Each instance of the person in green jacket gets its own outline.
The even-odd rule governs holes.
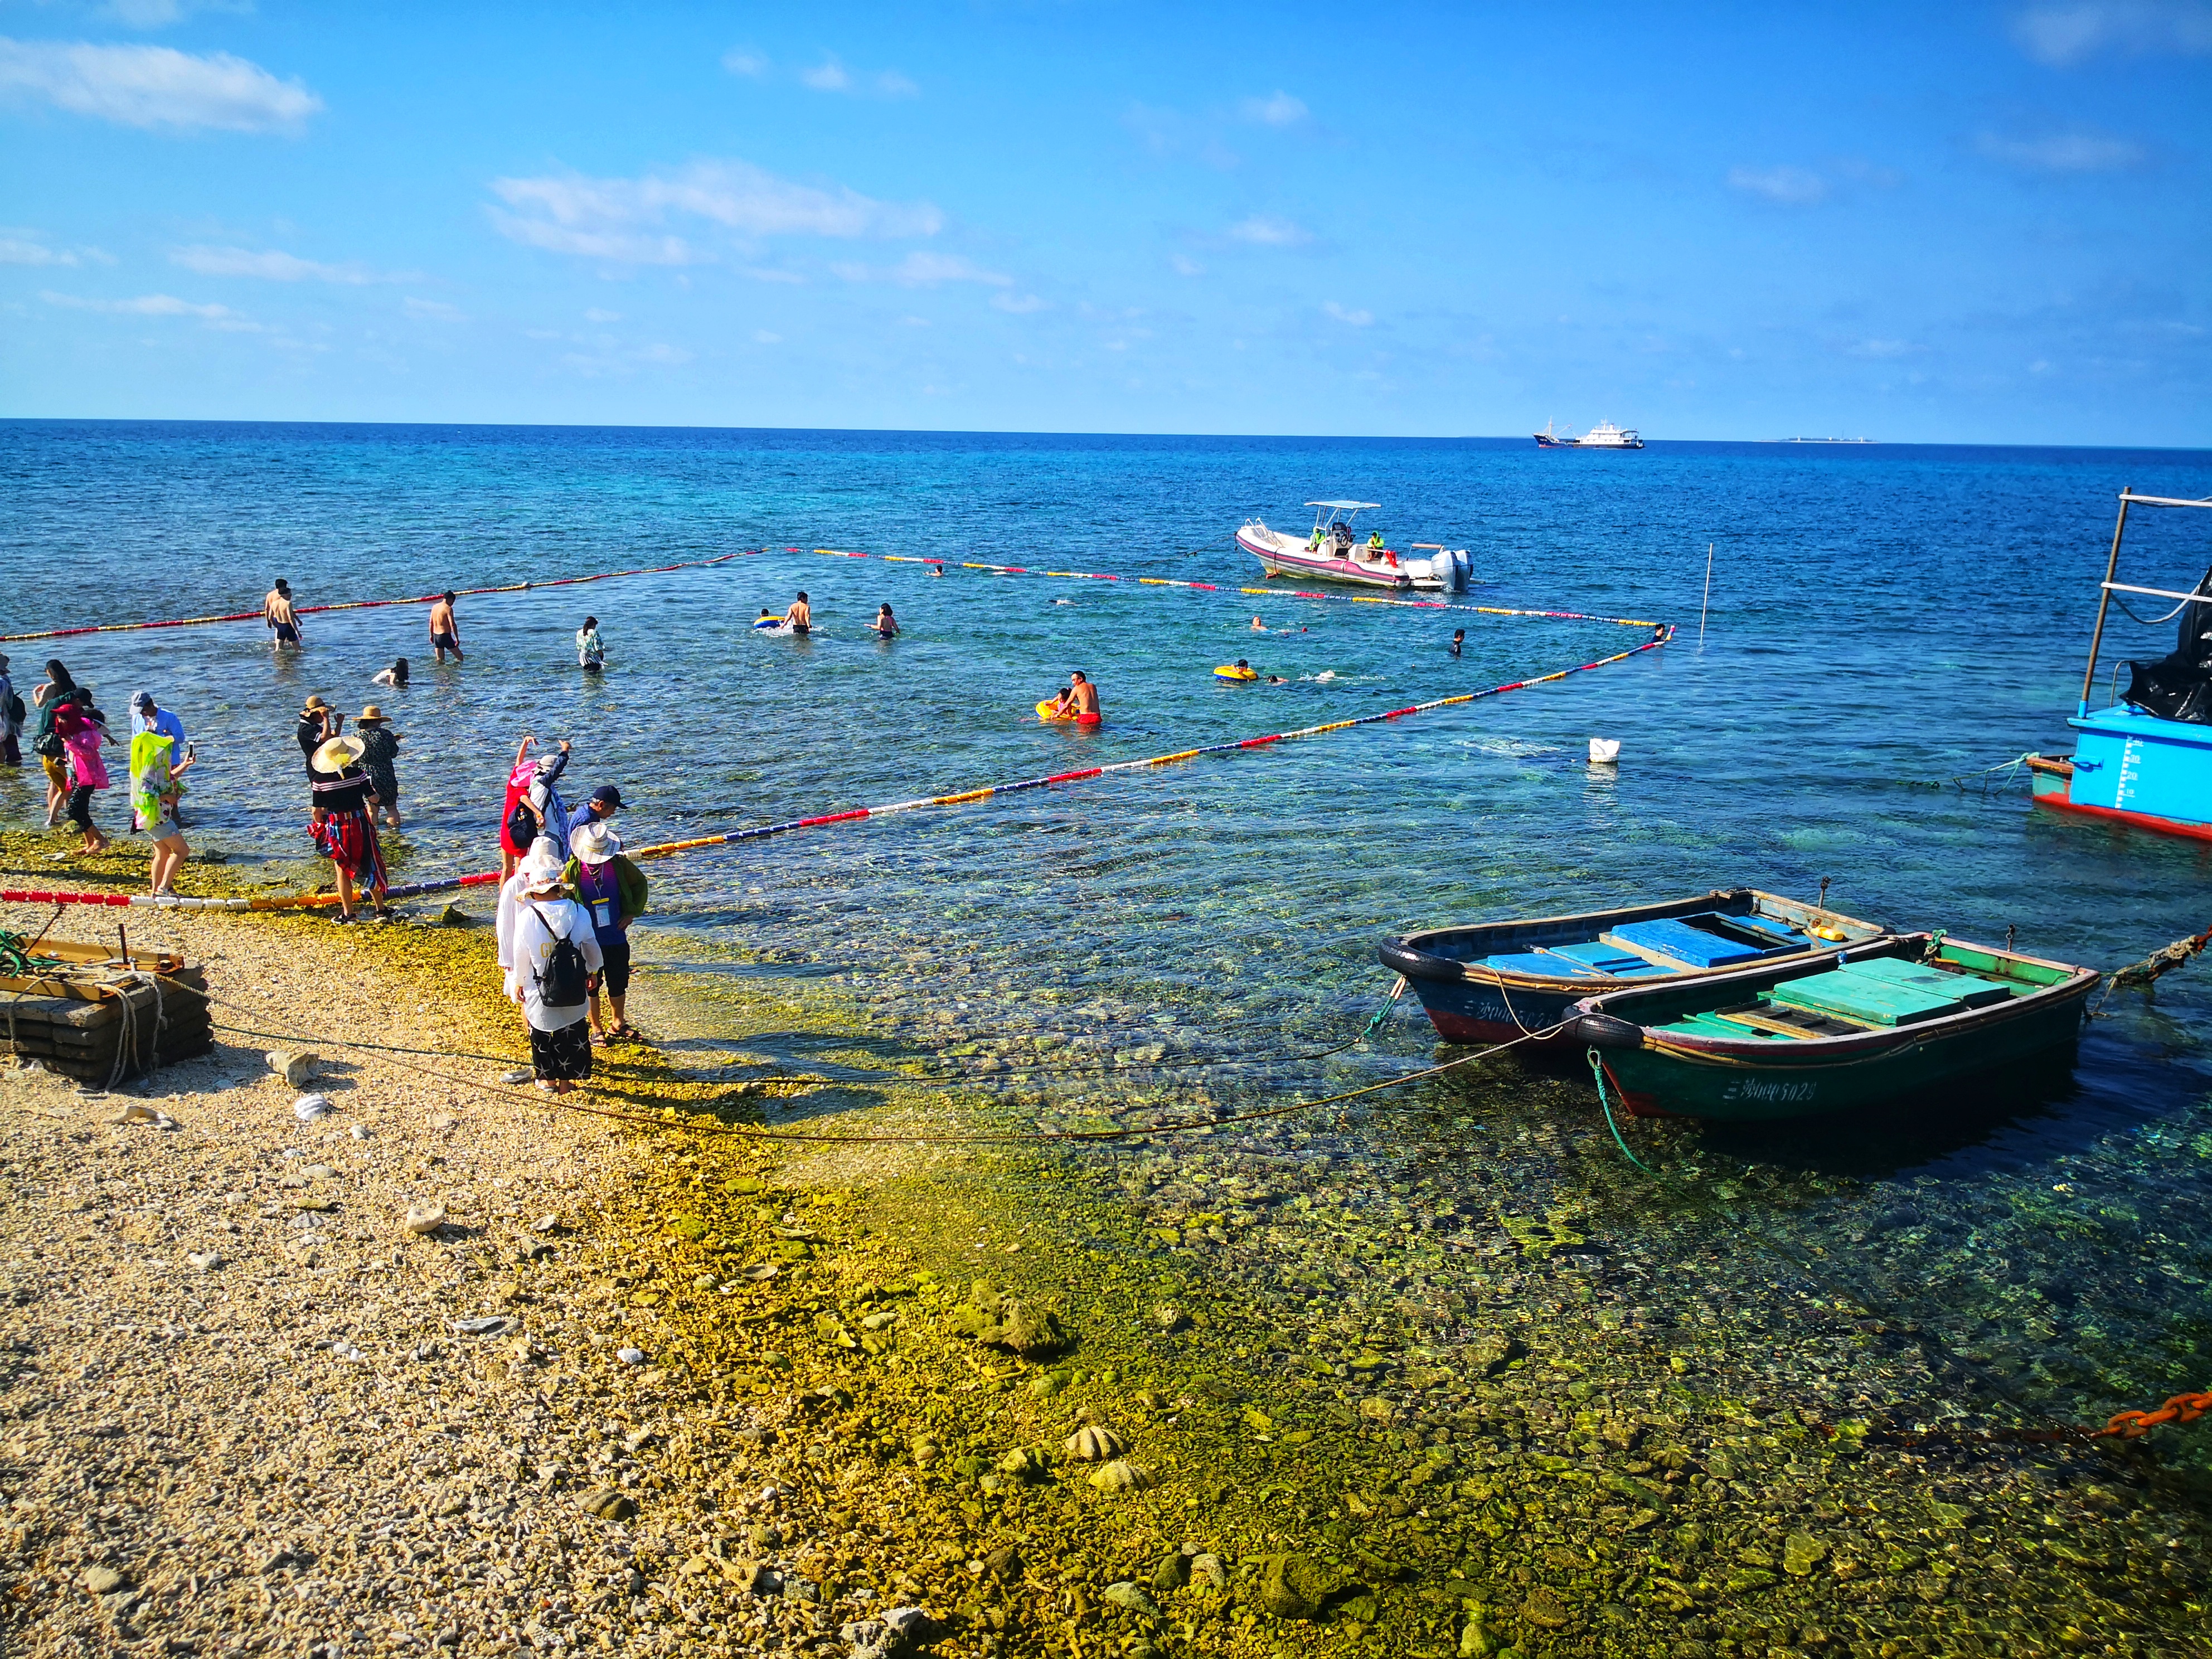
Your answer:
[[[621,839],[605,818],[580,817],[571,832],[572,857],[564,869],[564,878],[590,916],[603,959],[603,968],[591,978],[590,1020],[595,1045],[644,1040],[626,1020],[625,1000],[630,974],[630,953],[627,933],[629,924],[647,908],[647,882],[635,863],[620,854]],[[605,1024],[600,1005],[603,991],[613,1015],[612,1026]]]

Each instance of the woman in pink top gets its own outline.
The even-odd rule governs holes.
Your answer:
[[[68,818],[82,831],[81,857],[106,851],[110,842],[92,821],[90,805],[94,791],[109,788],[111,781],[100,753],[101,740],[114,741],[106,732],[103,717],[91,703],[90,692],[80,689],[65,696],[54,715],[53,731],[62,740],[71,787],[68,800]]]

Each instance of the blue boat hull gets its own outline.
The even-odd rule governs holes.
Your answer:
[[[2069,720],[2080,736],[2069,763],[2039,757],[2032,763],[2038,805],[2169,834],[2200,839],[2212,838],[2212,726],[2165,719],[2131,706],[2122,704]]]

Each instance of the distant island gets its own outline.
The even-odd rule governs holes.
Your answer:
[[[1752,441],[1769,443],[1832,444],[1871,444],[1879,441],[1865,437],[1801,437],[1755,440]]]

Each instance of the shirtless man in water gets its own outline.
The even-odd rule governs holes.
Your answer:
[[[1097,689],[1080,671],[1071,673],[1070,699],[1074,714],[1079,720],[1095,722],[1101,718],[1100,703]]]
[[[279,578],[264,600],[264,623],[272,631],[272,650],[280,651],[286,644],[297,647],[301,643],[300,624],[287,580]]]
[[[449,650],[456,664],[464,660],[459,637],[453,607],[455,594],[449,591],[442,594],[429,613],[428,624],[429,637],[435,652],[435,661],[441,665]]]
[[[787,611],[786,621],[790,632],[794,635],[804,636],[811,633],[811,607],[806,592],[800,590]]]

